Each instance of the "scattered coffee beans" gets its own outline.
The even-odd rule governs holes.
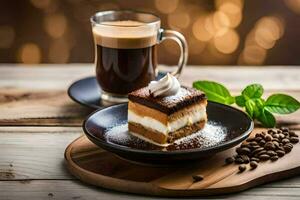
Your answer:
[[[253,169],[257,168],[258,164],[256,161],[251,161],[250,164],[251,169]]]
[[[196,182],[202,181],[203,180],[203,176],[201,175],[194,175],[192,176],[194,184]]]
[[[254,137],[248,138],[240,146],[236,148],[236,156],[226,158],[225,161],[226,164],[233,164],[231,163],[239,164],[239,169],[238,167],[240,173],[244,172],[248,167],[244,164],[249,164],[252,170],[258,168],[258,163],[270,160],[273,162],[277,161],[279,158],[292,151],[293,145],[299,142],[299,136],[294,132],[285,127],[276,130],[274,129],[270,129],[266,132],[256,133]]]
[[[240,165],[239,168],[239,172],[241,173],[245,171],[246,169],[246,165]]]

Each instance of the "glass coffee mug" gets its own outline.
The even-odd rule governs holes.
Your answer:
[[[181,53],[177,69],[172,75],[179,76],[183,68],[186,64],[188,56],[187,44],[183,35],[178,32],[171,30],[164,30],[160,28],[161,21],[157,16],[150,14],[131,11],[105,11],[96,13],[91,19],[92,28],[95,45],[95,53],[96,75],[97,80],[102,89],[101,98],[106,101],[116,103],[124,102],[128,101],[127,96],[128,93],[142,87],[147,86],[149,82],[155,79],[157,74],[157,47],[159,43],[166,39],[172,39],[176,41],[180,47]]]

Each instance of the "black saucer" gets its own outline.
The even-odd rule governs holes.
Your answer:
[[[71,99],[80,104],[84,106],[86,106],[90,108],[95,109],[103,108],[108,106],[110,105],[104,105],[101,101],[101,88],[98,84],[96,78],[97,77],[88,77],[74,82],[68,89],[68,94]],[[162,72],[159,72],[157,78],[158,79],[162,78],[166,73]]]
[[[186,138],[177,143],[166,148],[156,146],[131,136],[127,131],[127,104],[120,104],[96,111],[89,116],[84,122],[83,127],[85,133],[90,140],[97,145],[106,150],[114,153],[121,157],[131,161],[154,164],[165,164],[184,163],[187,161],[199,160],[212,155],[218,152],[223,151],[236,145],[249,136],[253,128],[253,122],[245,113],[235,108],[221,104],[212,102],[209,102],[207,107],[208,121],[202,133],[200,134],[194,134],[194,137]]]

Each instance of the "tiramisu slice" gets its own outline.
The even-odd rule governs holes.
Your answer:
[[[159,81],[151,82],[149,86],[135,91],[129,94],[128,115],[128,125],[130,133],[135,136],[157,145],[164,145],[171,143],[175,140],[192,134],[203,128],[207,120],[206,109],[207,101],[205,96],[202,92],[190,88],[180,87],[180,86],[176,78],[168,74],[168,75]]]

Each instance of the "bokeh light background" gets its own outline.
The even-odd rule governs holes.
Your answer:
[[[189,64],[202,65],[300,65],[300,0],[163,0],[29,0],[7,0],[1,2],[0,13],[0,62],[5,63],[88,63],[93,62],[94,48],[89,19],[96,11],[108,10],[131,9],[154,13],[162,18],[162,27],[179,31],[187,38],[189,46]],[[176,64],[180,50],[173,41],[162,42],[159,48],[159,62],[166,64]]]

